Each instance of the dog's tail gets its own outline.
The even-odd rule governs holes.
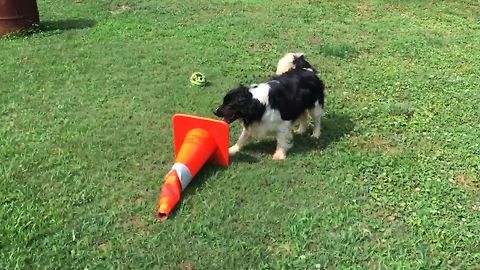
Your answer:
[[[309,69],[314,72],[316,73],[315,69],[308,62],[305,58],[304,54],[302,53],[288,53],[282,57],[279,61],[277,65],[276,75],[280,75],[292,69]]]

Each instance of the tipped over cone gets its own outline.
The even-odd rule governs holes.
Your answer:
[[[178,202],[180,199],[182,189],[179,178],[175,170],[171,170],[164,178],[164,183],[161,190],[158,202],[157,209],[157,220],[163,221],[167,219],[169,214]]]
[[[181,193],[188,185],[204,164],[209,160],[224,166],[228,166],[228,126],[225,122],[211,119],[180,114],[176,114],[173,118],[175,158],[175,162],[170,171],[164,178],[164,182],[159,196],[156,215],[158,220],[162,221],[166,220],[168,216],[180,199]]]

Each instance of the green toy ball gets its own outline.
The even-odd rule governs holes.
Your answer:
[[[192,85],[201,86],[205,86],[207,82],[206,79],[205,75],[199,72],[195,72],[191,75],[190,80],[190,81]]]

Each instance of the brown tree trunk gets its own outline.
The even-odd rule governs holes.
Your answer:
[[[27,29],[34,25],[39,24],[39,13],[36,0],[0,0],[0,36],[5,34],[11,32]]]

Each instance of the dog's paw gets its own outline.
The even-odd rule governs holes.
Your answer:
[[[305,133],[306,132],[306,128],[301,126],[299,128],[295,130],[295,133],[301,135]]]
[[[229,148],[229,155],[234,155],[239,152],[240,148],[236,145],[235,145]]]
[[[313,132],[311,136],[313,138],[318,139],[320,137],[321,133],[320,131],[318,132]]]
[[[286,156],[285,152],[281,150],[278,150],[273,154],[272,159],[275,160],[283,160],[287,157]]]

